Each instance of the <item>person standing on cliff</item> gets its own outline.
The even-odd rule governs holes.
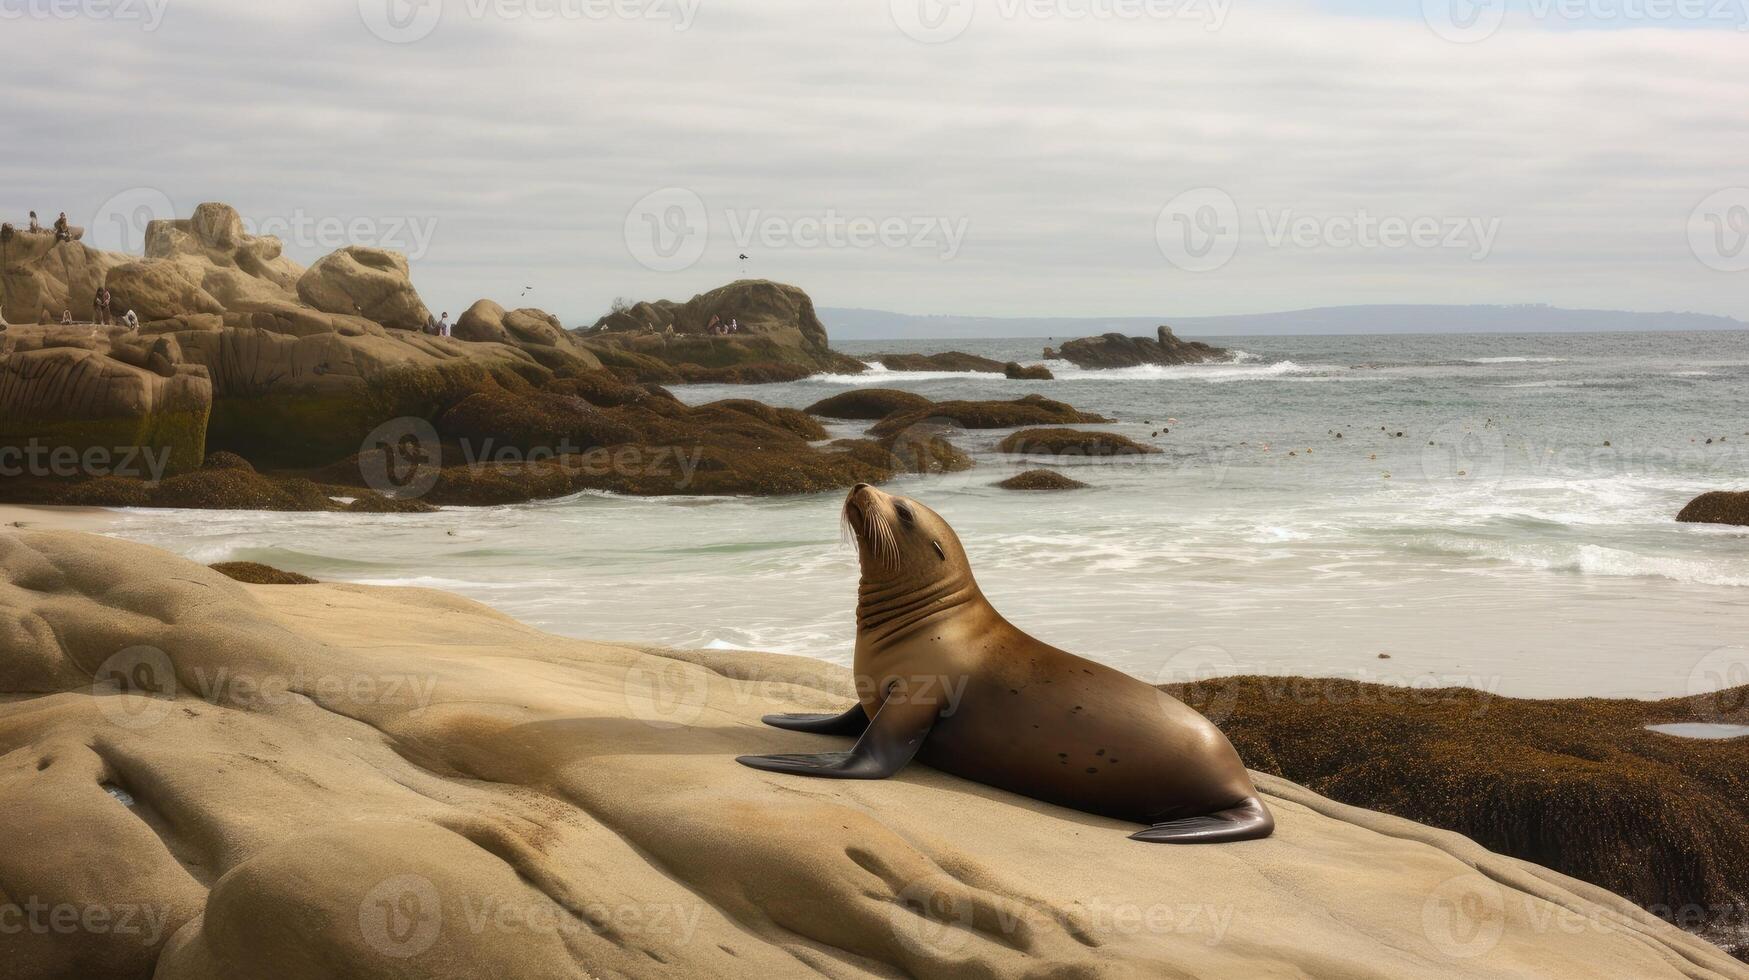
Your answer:
[[[99,286],[94,297],[94,318],[97,323],[104,326],[112,325],[111,305],[112,297],[106,286]]]
[[[35,211],[30,211],[27,231],[33,233],[38,233],[43,230]]]
[[[59,215],[54,225],[55,236],[57,242],[67,242],[71,240],[68,220],[65,212],[63,211]]]
[[[444,310],[438,323],[438,334],[443,337],[450,337],[452,332],[452,327],[448,319],[449,314]]]

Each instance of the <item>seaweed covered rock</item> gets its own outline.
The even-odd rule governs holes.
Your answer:
[[[953,372],[1004,373],[1004,363],[989,358],[958,351],[949,351],[932,354],[907,353],[877,355],[873,360],[892,371],[915,372],[936,371]]]
[[[1597,884],[1671,918],[1695,910],[1714,910],[1702,933],[1726,941],[1749,927],[1749,768],[1749,739],[1687,739],[1646,729],[1649,724],[1680,722],[1749,723],[1749,687],[1663,701],[1584,699],[1545,701],[1511,699],[1468,688],[1430,689],[1383,686],[1339,679],[1228,677],[1164,688],[1217,721],[1249,767],[1289,778],[1334,799],[1457,831],[1485,846]]]
[[[914,410],[932,404],[931,400],[921,395],[904,390],[884,388],[855,388],[816,402],[805,409],[809,414],[830,418],[849,420],[878,420],[897,412]]]
[[[1058,359],[1067,360],[1083,368],[1117,368],[1144,365],[1174,365],[1231,360],[1234,356],[1231,351],[1200,342],[1180,340],[1168,326],[1162,325],[1157,330],[1157,338],[1127,337],[1120,333],[1109,333],[1099,336],[1068,341],[1059,349],[1045,348],[1043,354],[1047,360]]]
[[[1087,484],[1051,470],[1034,469],[1020,473],[998,482],[994,486],[1004,489],[1018,491],[1057,491],[1087,488]]]
[[[245,561],[215,563],[207,566],[231,579],[248,584],[265,585],[305,585],[318,584],[318,580],[301,574],[282,570],[265,564]]]
[[[283,511],[324,511],[336,509],[336,505],[315,483],[303,478],[274,479],[254,472],[234,469],[198,470],[165,480],[151,494],[151,505],[157,507],[208,509]]]
[[[870,429],[871,434],[878,436],[890,435],[913,425],[929,423],[950,423],[972,429],[1006,428],[1069,423],[1108,423],[1114,420],[1092,413],[1083,412],[1070,405],[1034,394],[1012,401],[956,401],[938,402],[885,417]]]
[[[1016,432],[1004,438],[996,447],[999,452],[1011,454],[1038,455],[1106,456],[1154,454],[1162,452],[1158,448],[1139,443],[1118,433],[1067,428],[1031,428]]]
[[[1677,515],[1677,521],[1688,523],[1707,523],[1749,526],[1749,491],[1713,491],[1701,495],[1690,502]]]
[[[499,449],[512,448],[526,453],[534,450],[573,451],[634,441],[636,431],[604,413],[581,398],[532,389],[513,390],[494,385],[472,393],[444,412],[436,421],[436,430],[442,438],[467,443],[471,455],[487,455]]]
[[[1004,365],[1003,372],[1009,380],[1054,380],[1054,375],[1049,368],[1043,365],[1024,366],[1016,362],[1009,362]]]

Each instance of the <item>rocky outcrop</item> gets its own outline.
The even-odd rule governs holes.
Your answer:
[[[1749,739],[1687,739],[1646,729],[1646,725],[1678,722],[1749,723],[1749,687],[1662,701],[1587,699],[1540,701],[1512,699],[1469,688],[1434,689],[1375,685],[1340,679],[1229,677],[1164,688],[1217,721],[1249,767],[1292,779],[1334,799],[1459,832],[1489,848],[1589,881],[1749,954],[1749,771]]]
[[[95,292],[104,282],[111,269],[128,261],[126,257],[92,248],[79,241],[58,242],[51,231],[34,233],[6,226],[0,229],[0,319],[14,324],[57,323],[65,310],[81,321],[91,320]]]
[[[952,425],[970,429],[1010,428],[1057,424],[1110,423],[1112,419],[1078,410],[1070,405],[1034,394],[1012,401],[957,401],[933,402],[928,405],[887,416],[870,429],[871,434],[878,436],[890,435],[918,425]]]
[[[131,309],[145,322],[138,334],[109,329],[14,326],[6,335],[5,347],[24,352],[47,348],[91,351],[97,358],[30,354],[31,367],[0,358],[0,376],[46,378],[41,362],[120,361],[166,377],[204,373],[210,411],[191,419],[186,395],[168,399],[180,428],[205,429],[204,442],[187,435],[152,435],[164,427],[159,413],[139,422],[151,446],[176,445],[176,469],[197,468],[199,451],[225,448],[272,467],[312,466],[355,453],[366,434],[386,420],[409,414],[429,419],[485,376],[545,380],[600,368],[600,361],[542,310],[503,311],[494,304],[476,304],[469,325],[482,325],[478,341],[428,336],[419,330],[427,317],[400,256],[372,249],[345,248],[307,270],[283,256],[278,238],[247,235],[239,214],[227,205],[207,203],[185,219],[151,221],[146,230],[143,258],[96,251],[76,242],[53,245],[52,236],[15,234],[4,250],[6,276],[32,279],[34,292],[73,297],[76,315],[89,316],[91,294],[101,282],[110,286],[115,314]],[[30,429],[38,419],[76,424],[144,409],[144,396],[91,396],[84,387],[44,382],[12,386],[10,412],[0,427]],[[110,441],[118,430],[111,425],[92,437]],[[68,446],[90,445],[68,431]],[[127,374],[107,368],[98,375]]]
[[[299,278],[296,288],[299,299],[313,308],[325,313],[356,314],[387,327],[422,331],[430,319],[430,313],[412,286],[410,269],[404,254],[382,249],[352,246],[338,250],[319,260]]]
[[[1006,437],[998,444],[997,451],[1010,454],[1035,455],[1064,455],[1100,457],[1130,455],[1157,454],[1162,450],[1135,441],[1118,433],[1064,428],[1032,428],[1016,432]]]
[[[13,327],[6,332],[10,352],[0,357],[0,458],[14,464],[7,477],[82,479],[119,475],[154,479],[199,467],[206,452],[206,431],[213,403],[213,387],[204,367],[183,363],[173,339],[94,338],[87,329]]]
[[[1054,380],[1054,375],[1049,368],[1043,365],[1024,366],[1016,362],[1008,362],[1004,365],[1003,372],[1009,380]]]
[[[1712,491],[1695,498],[1680,511],[1676,519],[1680,522],[1691,523],[1707,523],[1749,526],[1749,491]]]
[[[235,581],[259,585],[303,585],[318,584],[316,579],[297,573],[289,572],[256,562],[239,561],[215,563],[207,566]]]
[[[1616,980],[1738,980],[1744,965],[1598,887],[1486,850],[1460,835],[1338,803],[1279,777],[1259,774],[1257,787],[1278,821],[1273,838],[1236,845],[1167,848],[1125,841],[1136,825],[1067,810],[913,764],[897,780],[799,780],[734,765],[736,754],[819,750],[823,740],[761,725],[763,713],[840,710],[857,692],[849,670],[816,658],[601,644],[544,634],[474,602],[432,590],[332,584],[251,587],[158,549],[89,534],[0,532],[0,757],[9,844],[0,851],[7,900],[53,909],[102,910],[104,928],[30,927],[22,914],[6,938],[8,978],[205,980],[272,975],[278,980],[613,977],[1068,978],[1083,980],[1313,978]],[[1580,837],[1527,822],[1525,839]],[[1660,844],[1674,850],[1697,830],[1683,824]],[[1336,741],[1318,730],[1304,744]]]
[[[672,367],[693,366],[710,369],[776,364],[837,373],[859,373],[867,368],[862,362],[830,350],[825,326],[819,321],[810,298],[798,287],[764,280],[741,280],[693,297],[684,303],[665,300],[639,303],[609,314],[578,335],[585,345],[596,350],[612,366],[609,350],[626,351]],[[738,330],[730,336],[712,333],[712,320],[726,325],[735,320]],[[641,373],[639,380],[664,381],[662,377]]]
[[[918,354],[914,353],[877,355],[874,360],[891,371],[916,372],[936,371],[953,372],[1004,373],[1005,366],[1003,362],[980,356],[957,351],[950,351],[932,354]]]
[[[1059,491],[1085,488],[1089,485],[1051,470],[1035,469],[1022,472],[999,482],[993,485],[1003,489],[1017,491]]]
[[[873,388],[854,388],[814,403],[806,408],[807,413],[829,418],[849,420],[878,420],[896,412],[917,409],[933,404],[930,398],[911,392],[897,389]]]
[[[1083,368],[1117,368],[1144,365],[1173,365],[1232,360],[1233,352],[1200,342],[1179,340],[1167,325],[1158,327],[1157,338],[1133,338],[1117,333],[1068,341],[1059,349],[1044,348],[1043,356],[1048,360],[1067,360]]]

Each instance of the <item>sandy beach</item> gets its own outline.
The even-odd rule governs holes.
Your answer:
[[[738,752],[806,751],[813,738],[760,726],[765,711],[837,709],[852,690],[843,668],[795,657],[600,644],[545,635],[471,601],[431,590],[343,585],[245,586],[164,551],[88,534],[0,532],[0,618],[11,648],[0,715],[4,817],[18,843],[0,858],[0,877],[21,907],[127,914],[150,929],[5,934],[4,953],[28,975],[130,976],[152,971],[161,980],[254,976],[268,963],[277,977],[665,976],[1408,977],[1749,977],[1743,964],[1603,890],[1483,849],[1460,836],[1335,803],[1284,780],[1257,777],[1280,826],[1272,839],[1222,847],[1147,847],[1123,839],[1132,828],[915,768],[884,782],[801,783],[734,765]]]

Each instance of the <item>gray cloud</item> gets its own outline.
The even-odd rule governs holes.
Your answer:
[[[446,0],[434,29],[413,43],[388,43],[366,27],[392,0],[305,0],[296,5],[163,0],[159,27],[112,17],[6,19],[5,212],[62,210],[89,225],[118,193],[151,187],[184,213],[201,200],[227,200],[256,222],[375,220],[367,236],[387,237],[391,223],[430,229],[430,246],[415,257],[416,280],[432,305],[456,311],[480,296],[529,301],[585,323],[616,297],[683,297],[736,276],[745,249],[748,273],[800,283],[823,305],[999,315],[1205,314],[1349,303],[1549,302],[1569,306],[1699,310],[1749,318],[1745,275],[1706,267],[1689,247],[1690,212],[1708,194],[1749,183],[1749,70],[1739,33],[1721,30],[1561,30],[1513,24],[1479,44],[1450,44],[1417,19],[1371,20],[1276,4],[1237,4],[1216,31],[1193,17],[1124,21],[1002,15],[1014,0],[980,0],[965,32],[947,43],[922,44],[900,31],[888,2],[833,4],[807,0],[701,0],[687,30],[675,30],[681,0],[632,0],[649,18],[502,17],[488,0]],[[1301,218],[1320,227],[1364,214],[1377,218],[1499,221],[1492,250],[1479,262],[1468,249],[1271,245],[1265,228]],[[665,273],[640,265],[623,239],[628,210],[648,192],[686,187],[707,206],[710,240],[695,265]],[[1175,269],[1156,245],[1156,217],[1182,191],[1208,187],[1231,197],[1240,233],[1230,262],[1210,272]],[[792,237],[822,219],[964,223],[966,240],[950,260],[926,242],[841,248],[735,241],[730,232],[757,212]],[[287,244],[306,263],[327,249],[314,239]],[[0,0],[0,12],[26,11],[31,0]]]

